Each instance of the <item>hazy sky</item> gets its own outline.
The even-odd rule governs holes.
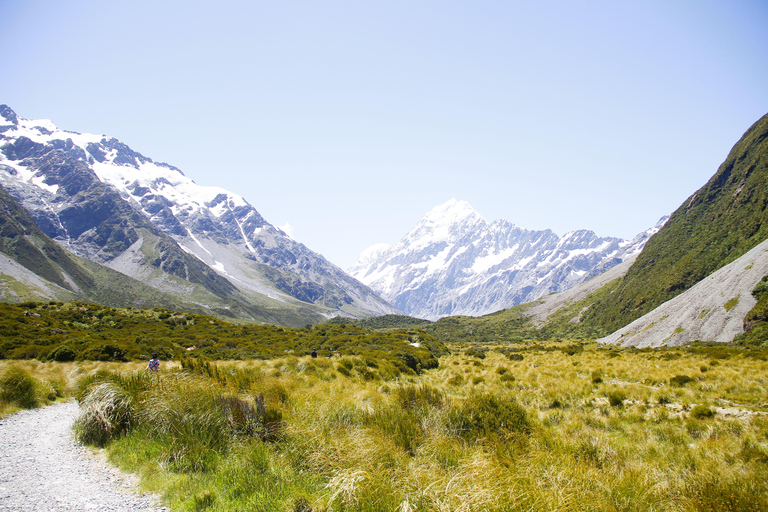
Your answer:
[[[289,227],[293,237],[346,270],[369,244],[398,242],[428,210],[452,198],[467,200],[488,221],[503,218],[529,229],[550,228],[560,235],[583,227],[603,236],[632,237],[672,211],[713,175],[735,142],[768,108],[768,2],[762,1],[419,1],[142,1],[0,0],[0,100],[26,119],[47,118],[63,129],[114,136],[148,157],[175,165],[199,184],[220,186],[242,195],[272,224]]]

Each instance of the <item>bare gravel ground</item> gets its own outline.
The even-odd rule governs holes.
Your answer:
[[[135,480],[130,476],[121,473],[101,460],[75,441],[72,434],[72,425],[79,412],[77,402],[66,402],[32,410],[28,410],[0,419],[0,511],[42,512],[77,511],[145,512],[169,511],[160,505],[156,496],[148,495],[141,496],[136,493]]]

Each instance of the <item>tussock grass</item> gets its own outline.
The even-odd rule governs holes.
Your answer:
[[[482,359],[459,348],[441,358],[439,367],[415,376],[404,372],[388,377],[381,362],[354,355],[331,359],[289,356],[269,361],[243,361],[182,368],[165,363],[159,379],[146,379],[136,366],[96,364],[66,367],[69,382],[76,378],[84,390],[119,388],[130,401],[132,414],[123,431],[106,444],[110,457],[121,466],[142,473],[144,488],[162,493],[173,510],[419,511],[626,510],[685,511],[710,510],[760,510],[768,508],[768,363],[737,349],[718,348],[717,353],[685,349],[647,350],[602,349],[588,343],[578,348],[561,344],[520,345],[511,347],[484,347]],[[669,384],[679,374],[693,377],[681,387]],[[509,360],[508,353],[521,355],[523,359]]]
[[[74,380],[72,376],[73,364],[43,363],[35,360],[19,361],[6,361],[0,360],[0,417],[24,409],[46,405],[60,399],[65,399],[72,396]]]

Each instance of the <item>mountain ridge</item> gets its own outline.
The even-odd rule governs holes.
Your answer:
[[[177,277],[235,307],[235,316],[255,319],[264,306],[275,311],[284,307],[283,320],[294,310],[296,318],[290,322],[299,326],[336,315],[355,317],[397,312],[368,288],[267,222],[243,197],[218,187],[201,187],[173,166],[153,161],[114,138],[60,130],[49,120],[25,120],[4,104],[0,107],[0,164],[0,184],[29,211],[46,234],[71,252],[139,279],[146,279],[156,287],[172,293],[179,292]]]
[[[647,239],[663,225],[665,217],[652,228],[627,241],[612,237],[599,237],[589,230],[576,230],[559,237],[551,230],[530,231],[503,219],[488,222],[465,201],[451,200],[429,211],[397,244],[373,246],[362,253],[358,261],[347,272],[370,286],[396,307],[413,316],[433,320],[444,316],[459,315],[479,316],[534,300],[550,293],[566,290],[607,270],[640,251]]]

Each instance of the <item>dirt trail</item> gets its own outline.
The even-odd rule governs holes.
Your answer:
[[[23,411],[0,420],[0,511],[43,512],[78,511],[139,512],[169,511],[160,506],[155,496],[139,496],[135,491],[135,480],[111,467],[74,441],[71,428],[79,410],[76,402],[66,402],[38,409]]]

